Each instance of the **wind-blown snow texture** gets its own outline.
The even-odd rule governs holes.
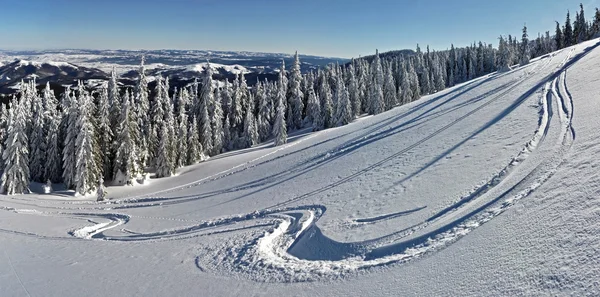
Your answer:
[[[276,148],[269,144],[239,152],[224,154],[197,165],[181,169],[176,177],[154,180],[147,186],[111,190],[110,201],[101,203],[50,196],[25,195],[0,198],[0,296],[104,296],[109,295],[176,296],[305,296],[428,295],[469,296],[492,295],[600,295],[600,190],[598,113],[597,87],[600,52],[598,39],[542,57],[526,66],[480,78],[392,110],[342,127],[309,134],[290,135],[287,144]]]

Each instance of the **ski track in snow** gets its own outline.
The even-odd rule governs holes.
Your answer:
[[[574,47],[542,84],[542,91],[539,98],[540,114],[537,130],[516,156],[487,182],[479,186],[450,205],[439,210],[427,219],[405,230],[401,230],[379,238],[357,242],[336,242],[322,233],[316,222],[327,212],[326,206],[317,204],[290,206],[318,192],[322,192],[349,181],[416,148],[464,119],[505,96],[531,78],[533,74],[547,67],[558,52],[534,64],[524,77],[514,83],[502,86],[482,96],[483,102],[462,116],[408,146],[373,164],[320,189],[296,196],[267,208],[249,213],[202,221],[136,216],[120,213],[93,212],[92,210],[109,211],[120,209],[161,206],[192,201],[199,198],[172,199],[157,196],[196,186],[282,158],[294,152],[288,152],[268,158],[297,144],[314,137],[319,133],[304,138],[249,161],[193,182],[146,195],[121,199],[107,203],[73,202],[58,204],[79,205],[79,208],[44,207],[60,211],[43,211],[0,206],[0,210],[25,215],[86,219],[93,224],[69,230],[64,236],[49,236],[11,230],[0,231],[52,240],[100,240],[112,242],[148,242],[184,239],[243,231],[253,235],[223,241],[221,246],[206,246],[196,260],[197,269],[228,275],[235,274],[260,282],[296,282],[338,279],[379,267],[408,262],[446,247],[505,211],[518,201],[526,197],[547,181],[561,165],[575,138],[575,130],[571,123],[574,115],[572,98],[566,83],[567,64],[573,55]],[[371,141],[375,141],[395,132],[394,128],[380,130],[387,125],[381,124],[370,131],[368,135],[316,156],[290,171],[294,177],[313,169]],[[192,223],[187,226],[145,233],[127,229],[115,230],[128,224],[131,219],[158,219]],[[369,224],[401,215],[396,213],[354,220],[354,224]],[[558,139],[548,138],[554,119],[553,114],[557,114],[559,125]],[[425,112],[415,118],[414,126],[426,119]],[[265,185],[280,177],[276,176],[260,181]],[[455,107],[437,113],[454,111]],[[255,185],[241,185],[236,188],[250,187]],[[85,209],[90,212],[76,212]]]

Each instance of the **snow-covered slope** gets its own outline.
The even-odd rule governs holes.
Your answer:
[[[600,175],[597,171],[599,148],[597,84],[600,61],[598,39],[548,55],[510,72],[489,75],[373,117],[364,118],[344,127],[313,133],[297,133],[286,146],[274,147],[269,144],[220,156],[180,171],[177,177],[149,181],[149,185],[129,188],[109,188],[110,202],[100,203],[57,196],[33,195],[0,198],[0,291],[7,296],[19,295],[102,296],[108,295],[179,296],[365,296],[432,295],[436,296],[559,295],[594,296],[600,294]]]

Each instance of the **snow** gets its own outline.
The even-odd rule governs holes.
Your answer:
[[[284,296],[406,296],[553,295],[595,296],[600,294],[600,202],[596,194],[600,192],[598,110],[596,82],[600,65],[599,39],[551,54],[504,73],[492,74],[342,127],[311,133],[289,133],[287,144],[276,147],[269,143],[217,156],[196,165],[180,169],[174,177],[153,180],[142,187],[108,187],[108,202],[39,194],[0,196],[0,286],[3,296],[40,295],[79,296],[83,287],[87,296],[123,295]]]
[[[20,67],[29,66],[33,66],[38,68],[45,64],[60,68],[63,67],[78,68],[74,65],[66,62],[46,61],[37,61],[23,60],[19,60],[18,65],[15,69],[19,69]]]
[[[227,72],[234,74],[238,74],[242,73],[245,74],[250,73],[252,72],[243,66],[235,64],[233,65],[226,65],[214,63],[209,63],[214,72],[214,70],[222,69],[226,71]],[[187,67],[188,70],[200,73],[204,72],[207,66],[207,63],[199,63],[201,64],[197,64],[188,66]]]

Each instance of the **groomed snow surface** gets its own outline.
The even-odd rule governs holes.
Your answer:
[[[176,177],[153,180],[142,186],[109,188],[109,201],[101,203],[49,195],[0,196],[0,296],[437,296],[600,295],[600,160],[599,97],[600,41],[594,40],[540,58],[526,66],[483,77],[340,128],[291,136],[289,144],[278,147],[268,144],[219,156],[197,165],[181,169]]]

